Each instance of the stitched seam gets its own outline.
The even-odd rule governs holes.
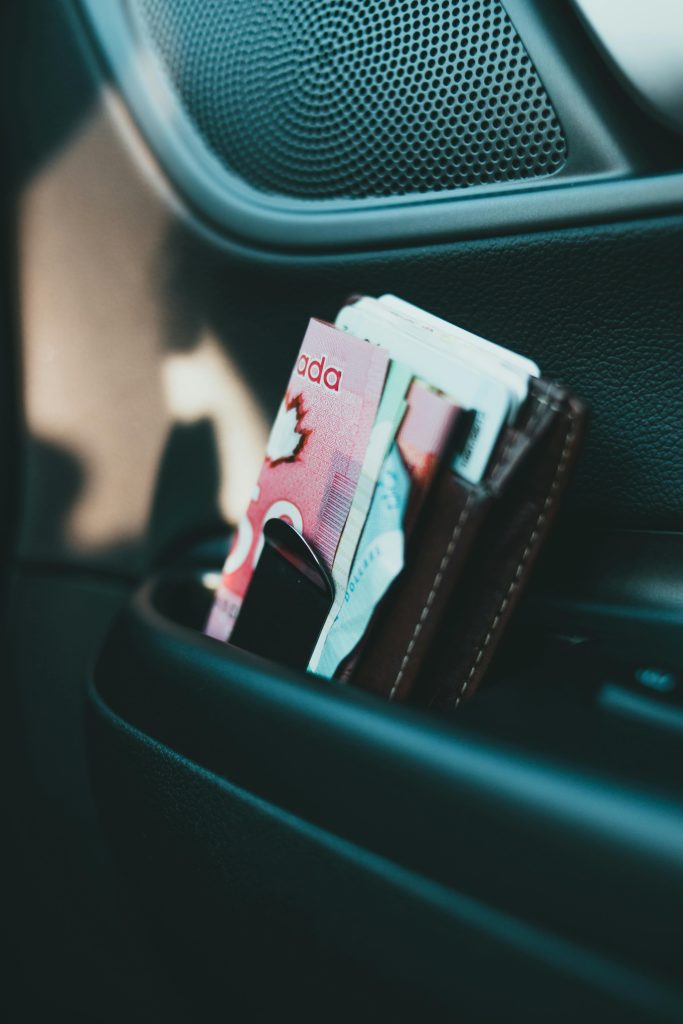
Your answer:
[[[455,706],[456,708],[464,696],[475,673],[500,623],[514,593],[518,587],[526,562],[538,539],[561,479],[565,471],[575,433],[575,414],[570,410],[566,414],[569,424],[563,448],[549,491],[541,508],[521,557],[499,607],[483,640],[478,647],[475,658],[456,698]]]
[[[399,687],[411,658],[420,635],[430,613],[433,603],[451,559],[460,535],[469,515],[475,496],[471,491],[455,525],[446,549],[443,555],[429,594],[416,623],[397,675],[389,694],[389,700],[393,699]]]

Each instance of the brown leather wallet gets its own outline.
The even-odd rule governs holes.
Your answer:
[[[586,412],[582,403],[558,386],[534,378],[517,422],[504,431],[482,482],[470,485],[444,465],[407,545],[405,567],[378,608],[360,646],[347,658],[338,675],[343,679],[392,700],[406,700],[442,710],[453,709],[472,695],[487,669],[527,581],[556,513],[579,448]]]

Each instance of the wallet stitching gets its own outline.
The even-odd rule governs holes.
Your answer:
[[[575,434],[576,418],[574,411],[570,409],[564,414],[569,423],[562,452],[550,487],[518,564],[507,588],[500,605],[483,640],[479,646],[474,660],[457,696],[454,707],[456,707],[464,697],[474,675],[498,627],[514,593],[518,586],[527,560],[537,541],[558,487],[566,468]],[[539,403],[555,409],[554,405],[539,398]]]
[[[467,500],[461,511],[452,533],[436,574],[429,594],[416,623],[409,643],[403,658],[396,678],[389,693],[388,699],[392,700],[397,692],[413,653],[415,647],[432,607],[433,603],[451,559],[459,537],[469,516],[470,511],[475,498],[475,493],[471,492],[468,496]]]

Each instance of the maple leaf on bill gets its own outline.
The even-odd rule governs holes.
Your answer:
[[[307,411],[304,406],[302,393],[290,398],[286,396],[281,404],[271,430],[266,449],[266,458],[272,467],[284,462],[292,462],[297,460],[312,431],[302,426]]]

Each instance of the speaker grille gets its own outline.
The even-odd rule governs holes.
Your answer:
[[[188,115],[222,163],[252,186],[265,192],[311,199],[358,199],[445,191],[532,178],[556,172],[566,160],[566,141],[552,105],[513,25],[497,0],[174,0],[132,0],[144,32]]]

